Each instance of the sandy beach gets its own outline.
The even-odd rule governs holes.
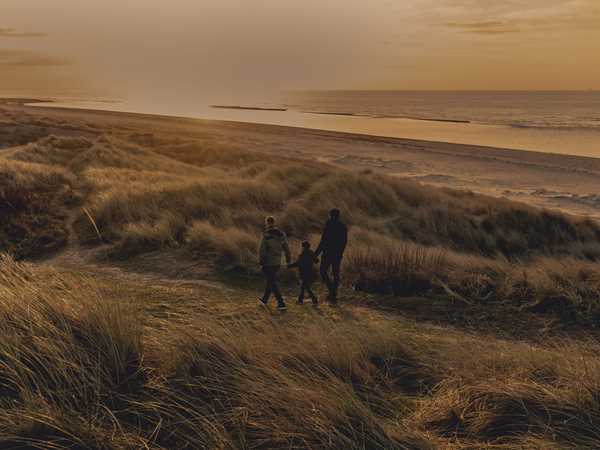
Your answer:
[[[540,207],[558,209],[568,213],[600,219],[600,159],[585,157],[478,146],[402,139],[281,126],[182,118],[104,111],[26,106],[4,100],[0,102],[0,147],[3,153],[50,135],[70,135],[99,136],[103,134],[136,133],[152,142],[155,132],[177,135],[225,150],[229,148],[242,149],[312,160],[344,167],[350,170],[370,170],[412,179],[425,184],[471,191],[520,201]]]

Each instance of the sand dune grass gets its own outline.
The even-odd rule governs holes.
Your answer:
[[[593,325],[598,320],[596,303],[600,294],[598,269],[585,261],[596,261],[600,256],[600,228],[595,222],[470,193],[422,186],[413,182],[366,172],[353,172],[307,161],[265,155],[236,148],[213,148],[201,142],[157,134],[102,135],[97,137],[50,136],[11,153],[2,164],[14,186],[28,182],[31,186],[12,190],[11,196],[48,191],[58,199],[57,189],[66,191],[75,184],[85,201],[73,226],[78,238],[83,245],[103,245],[104,255],[122,260],[146,253],[170,249],[184,249],[192,258],[213,259],[221,272],[257,273],[256,248],[265,215],[275,214],[296,248],[304,238],[316,242],[328,209],[334,206],[341,208],[350,226],[351,243],[344,268],[346,285],[369,292],[407,296],[449,296],[465,303],[494,306],[509,303],[523,312],[558,315],[563,321]],[[53,249],[64,243],[65,230],[60,218],[65,205],[48,202],[44,196],[43,206],[56,224],[58,238],[51,240]]]
[[[87,206],[100,232],[100,237],[88,217],[82,216],[75,226],[82,242],[92,245],[102,242],[111,246],[109,256],[124,259],[147,252],[170,248],[184,248],[193,256],[213,258],[221,270],[257,273],[256,248],[265,215],[275,214],[297,249],[301,240],[308,239],[316,244],[323,220],[332,205],[341,208],[350,226],[351,244],[344,267],[346,284],[362,291],[400,296],[448,297],[465,304],[494,309],[508,306],[518,313],[557,317],[564,324],[584,324],[593,328],[600,319],[600,272],[592,262],[600,256],[600,227],[593,222],[498,199],[462,192],[424,187],[412,182],[364,172],[356,173],[303,161],[281,158],[277,163],[249,152],[243,164],[232,163],[231,154],[192,147],[199,155],[185,155],[186,145],[180,145],[172,159],[184,163],[186,168],[171,178],[156,175],[165,172],[127,170],[140,176],[131,184],[119,183],[122,168],[87,169],[81,172],[92,189]],[[192,177],[185,171],[194,163],[201,172]],[[170,155],[166,148],[161,157]]]
[[[0,328],[0,387],[1,391],[0,442],[1,447],[106,449],[159,448],[380,449],[479,448],[597,448],[600,444],[597,430],[600,425],[598,344],[593,341],[568,341],[542,346],[489,339],[367,315],[342,318],[312,316],[282,321],[268,316],[227,326],[202,316],[190,319],[192,327],[166,322],[161,330],[148,326],[147,306],[136,297],[107,297],[101,281],[16,262],[5,256],[0,263],[0,314],[5,317]]]
[[[88,207],[109,241],[118,244],[128,224],[146,223],[153,226],[164,212],[180,214],[189,227],[194,220],[208,220],[216,226],[234,226],[246,231],[260,227],[260,216],[273,212],[281,217],[284,229],[299,240],[317,231],[323,216],[332,205],[340,207],[351,224],[380,234],[429,246],[439,245],[461,251],[489,256],[522,257],[538,254],[569,254],[579,258],[596,259],[600,253],[600,229],[592,222],[536,209],[512,202],[463,192],[425,187],[413,182],[366,172],[356,173],[290,158],[272,156],[237,148],[214,148],[197,140],[188,140],[168,135],[134,133],[129,135],[67,136],[49,136],[11,153],[9,159],[54,166],[74,174],[90,194]],[[89,231],[82,223],[78,230],[85,240]]]
[[[52,168],[46,165],[16,162],[0,159],[0,251],[9,251],[19,258],[44,254],[60,248],[66,242],[67,234],[65,221],[68,205],[77,201],[73,190],[74,178],[69,172],[61,168]]]
[[[185,244],[185,233],[178,232],[182,219],[187,230],[196,220],[205,220],[218,227],[238,228],[248,233],[260,229],[264,214],[278,214],[285,230],[295,239],[303,239],[317,232],[328,209],[334,205],[341,208],[350,224],[384,236],[428,246],[443,246],[453,250],[492,257],[523,258],[538,255],[565,255],[594,260],[600,256],[600,229],[595,223],[529,207],[521,204],[463,192],[425,187],[413,182],[366,172],[357,173],[284,157],[279,158],[237,149],[210,148],[193,141],[157,136],[141,139],[137,133],[127,136],[100,136],[95,138],[47,137],[12,154],[11,159],[57,166],[75,175],[89,193],[87,206],[99,227],[105,240],[117,246],[130,235],[131,226],[147,228],[149,234],[164,215],[180,217],[169,236],[180,236],[178,244]],[[96,233],[89,221],[81,220],[77,229],[83,241],[93,240]],[[171,245],[174,241],[166,238],[161,245]],[[143,252],[145,247],[141,246],[135,252]]]
[[[378,239],[379,245],[370,244],[368,249],[355,249],[350,251],[346,260],[346,276],[354,282],[354,287],[361,291],[392,297],[420,297],[446,299],[448,312],[456,320],[473,321],[474,317],[468,311],[482,315],[480,327],[492,326],[494,322],[506,321],[506,326],[511,329],[509,315],[524,318],[532,315],[557,320],[561,325],[574,329],[582,326],[594,330],[600,323],[600,269],[596,263],[570,257],[561,258],[539,257],[525,261],[510,261],[504,258],[491,259],[478,256],[458,253],[442,248],[427,248],[411,243],[399,243]],[[402,301],[394,302],[393,298],[384,302],[385,307],[401,311],[405,306]],[[521,322],[514,322],[514,331],[520,333]]]
[[[199,324],[206,331],[199,335],[173,326],[159,336],[144,338],[143,317],[135,302],[100,297],[99,288],[91,280],[15,263],[8,257],[0,262],[0,275],[3,281],[0,296],[1,313],[12,320],[4,321],[1,329],[0,364],[3,409],[1,423],[14,423],[22,416],[20,425],[12,430],[0,429],[0,445],[13,442],[31,445],[89,448],[135,448],[142,446],[173,448],[291,448],[395,448],[395,440],[384,428],[379,417],[370,407],[371,402],[391,417],[395,417],[394,400],[386,399],[379,390],[385,385],[394,386],[383,369],[389,358],[402,358],[411,389],[420,389],[420,367],[400,344],[391,339],[363,341],[360,335],[343,345],[344,350],[334,355],[332,350],[359,330],[339,328],[340,338],[322,343],[321,327],[316,326],[308,330],[281,328],[268,322],[256,327],[225,328],[215,322]],[[276,344],[284,341],[290,343],[285,348]],[[354,391],[353,382],[362,391],[358,394]],[[421,376],[429,382],[429,374]]]
[[[511,202],[462,192],[422,187],[416,183],[369,173],[355,173],[302,161],[282,158],[275,162],[270,157],[250,152],[241,157],[237,151],[216,151],[183,144],[156,149],[140,149],[130,142],[110,138],[111,158],[101,158],[95,154],[86,165],[77,165],[77,171],[90,187],[89,208],[106,241],[118,246],[129,234],[130,225],[144,226],[151,232],[164,215],[181,217],[169,236],[181,236],[180,244],[185,244],[185,233],[178,232],[182,220],[188,229],[197,220],[209,221],[213,226],[253,233],[260,229],[265,214],[277,214],[284,228],[294,239],[303,239],[318,232],[328,209],[333,206],[341,208],[350,224],[384,236],[428,246],[443,246],[453,250],[492,257],[525,258],[536,255],[571,255],[578,258],[597,259],[600,254],[600,229],[595,223],[533,208]],[[96,234],[88,221],[81,220],[77,229],[83,241],[94,241]],[[164,239],[165,246],[174,241]]]

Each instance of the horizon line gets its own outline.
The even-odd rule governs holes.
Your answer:
[[[284,90],[284,92],[455,92],[511,92],[515,93],[524,92],[548,93],[567,92],[571,93],[575,92],[580,93],[600,93],[600,88],[596,89],[302,89]]]

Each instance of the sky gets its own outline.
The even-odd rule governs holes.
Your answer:
[[[176,97],[261,95],[267,92],[309,89],[494,90],[575,90],[600,89],[600,0],[101,0],[0,0],[0,90],[25,95],[84,95],[108,98],[152,98],[156,101]]]

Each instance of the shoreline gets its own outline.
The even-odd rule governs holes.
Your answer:
[[[180,119],[195,119],[284,126],[295,128],[319,130],[379,137],[405,139],[421,141],[525,151],[538,153],[580,156],[600,159],[600,135],[597,131],[529,128],[514,127],[503,125],[482,124],[474,122],[401,117],[368,116],[351,113],[322,113],[258,107],[215,107],[208,105],[188,111],[151,110],[144,108],[137,109],[122,102],[120,108],[113,104],[90,102],[66,103],[54,102],[30,103],[29,106],[40,108],[69,109],[84,111],[107,111],[115,113],[141,114],[147,116],[173,117]],[[565,151],[565,140],[569,140],[569,152]]]
[[[374,142],[379,142],[383,144],[394,143],[421,143],[429,145],[454,146],[464,147],[472,150],[497,151],[509,154],[520,155],[533,154],[553,158],[583,160],[588,160],[600,163],[600,157],[563,153],[548,152],[541,150],[525,149],[502,147],[477,144],[466,144],[457,142],[430,140],[352,132],[353,131],[341,131],[292,125],[285,125],[257,122],[196,117],[181,115],[161,114],[155,113],[86,108],[81,107],[44,104],[51,102],[38,101],[19,104],[25,108],[56,110],[74,113],[100,114],[110,116],[118,116],[142,119],[173,121],[209,122],[254,127],[275,127],[285,130],[303,130],[309,132],[316,132],[344,136],[352,140]],[[485,158],[486,155],[470,155],[474,157],[480,157]],[[268,109],[262,109],[259,111],[273,111]],[[422,119],[428,121],[439,122],[436,120],[430,120]],[[406,119],[420,121],[421,119],[412,119]],[[320,114],[318,113],[304,113],[308,114]]]
[[[59,111],[76,114],[80,113],[101,115],[107,117],[126,118],[179,122],[204,122],[254,128],[255,127],[274,128],[290,131],[303,131],[311,133],[321,133],[325,135],[337,136],[356,141],[365,141],[371,143],[392,144],[421,143],[428,146],[452,147],[454,151],[460,147],[470,150],[482,150],[488,154],[472,154],[468,156],[476,158],[497,157],[489,154],[491,152],[496,153],[500,152],[506,156],[542,156],[551,159],[562,160],[567,159],[575,161],[586,161],[596,163],[600,166],[600,157],[563,153],[557,153],[538,150],[501,147],[478,144],[467,144],[452,142],[368,134],[348,131],[340,131],[291,125],[284,125],[256,122],[247,122],[243,121],[194,117],[182,115],[162,114],[146,112],[122,111],[111,109],[99,109],[60,105],[50,101],[32,99],[22,102],[18,99],[7,99],[11,103],[4,103],[4,99],[0,97],[0,105],[19,105],[24,108],[29,108],[38,110]],[[548,166],[552,168],[564,167],[560,166]],[[15,100],[19,100],[18,104]],[[597,172],[593,170],[589,172]]]

